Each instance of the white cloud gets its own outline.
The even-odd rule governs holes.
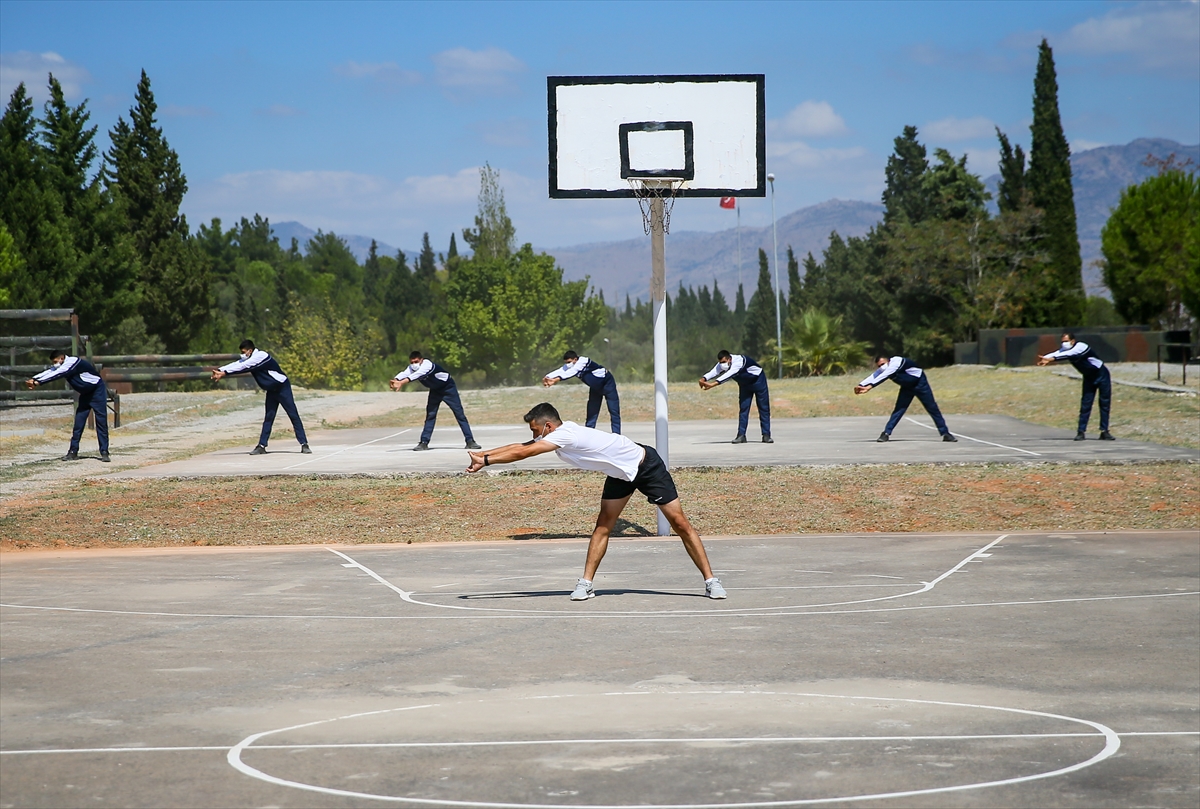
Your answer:
[[[172,118],[203,118],[216,116],[216,113],[212,109],[206,106],[202,106],[176,105],[172,104],[163,106],[159,111],[163,117]]]
[[[17,86],[23,82],[27,93],[39,103],[48,98],[48,76],[52,73],[62,86],[65,97],[69,100],[77,99],[83,94],[82,85],[92,80],[89,72],[83,67],[71,62],[55,52],[33,53],[25,50],[11,53],[0,54],[0,90],[6,103]]]
[[[922,138],[928,141],[941,143],[980,139],[987,137],[995,137],[995,124],[986,117],[978,116],[966,119],[959,119],[952,116],[940,120],[927,123],[918,128]]]
[[[298,108],[283,104],[273,104],[268,107],[256,109],[255,114],[260,116],[281,118],[302,116],[306,113]]]
[[[1000,153],[998,148],[968,148],[964,150],[967,157],[967,167],[968,171],[985,179],[990,176],[999,172]]]
[[[1056,46],[1056,50],[1089,56],[1115,56],[1124,58],[1145,69],[1182,69],[1191,71],[1193,78],[1200,60],[1200,3],[1193,2],[1143,2],[1131,7],[1118,7],[1101,16],[1086,20],[1069,29]]]
[[[505,94],[513,92],[516,88],[513,78],[526,70],[525,64],[508,52],[492,46],[479,51],[473,51],[464,47],[458,47],[436,54],[431,58],[435,67],[434,81],[451,93],[488,94],[498,93]]]
[[[828,102],[806,100],[794,108],[781,119],[772,123],[775,131],[781,135],[797,137],[821,137],[845,134],[848,130],[843,119],[834,110]]]
[[[775,141],[768,144],[768,156],[787,163],[798,168],[809,169],[829,169],[834,170],[838,167],[861,160],[869,155],[867,150],[861,147],[820,149],[813,147],[802,141]]]
[[[398,89],[422,83],[425,79],[420,72],[404,69],[394,62],[371,63],[350,61],[333,67],[334,73],[345,78],[358,79],[370,79],[380,86],[389,89]]]
[[[1109,145],[1107,142],[1092,141],[1083,139],[1073,139],[1070,144],[1072,154],[1076,154],[1080,152],[1103,147]]]

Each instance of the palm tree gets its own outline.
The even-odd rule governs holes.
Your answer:
[[[783,363],[785,374],[789,376],[818,376],[846,372],[850,369],[868,365],[867,343],[848,340],[842,335],[842,316],[831,316],[817,309],[808,308],[790,317],[785,326],[786,336],[783,351]]]

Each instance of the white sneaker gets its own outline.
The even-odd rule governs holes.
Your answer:
[[[706,596],[712,599],[726,599],[727,593],[718,578],[714,577],[705,580]]]
[[[577,585],[570,597],[572,601],[581,601],[590,599],[595,597],[593,583],[582,578],[577,580]]]

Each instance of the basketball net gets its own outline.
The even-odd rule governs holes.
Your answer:
[[[652,202],[655,198],[664,200],[662,228],[664,233],[668,233],[675,198],[685,180],[674,178],[628,178],[627,180],[638,202],[642,215],[645,235],[650,235],[652,231]]]

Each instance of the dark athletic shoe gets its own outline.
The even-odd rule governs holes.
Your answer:
[[[880,436],[876,439],[878,443],[884,443],[890,441],[890,435],[885,432],[881,432]]]
[[[312,454],[312,450],[307,443],[301,444],[301,454]]]
[[[747,443],[746,435],[742,434],[737,436],[732,440],[731,444],[742,444]]]
[[[1106,430],[1101,432],[1099,436],[1099,440],[1106,441],[1113,441],[1117,439],[1108,431]]]
[[[77,452],[69,451],[66,455],[62,456],[60,460],[65,461],[74,461],[78,460],[78,456]]]
[[[413,451],[428,451],[430,448],[427,442],[419,442],[413,449]]]
[[[465,448],[470,450],[481,449],[481,447],[478,443],[473,440],[468,440],[465,445]]]
[[[957,442],[958,438],[949,433],[942,435],[942,442]]]
[[[101,462],[108,463],[111,461],[109,453],[105,452],[100,452],[99,459]]]
[[[772,436],[768,434],[762,436],[762,443],[769,444],[774,443]]]
[[[1076,441],[1085,441],[1085,432],[1078,432],[1073,440]]]
[[[268,453],[265,447],[261,445],[258,445],[248,454],[253,455],[264,455]]]

